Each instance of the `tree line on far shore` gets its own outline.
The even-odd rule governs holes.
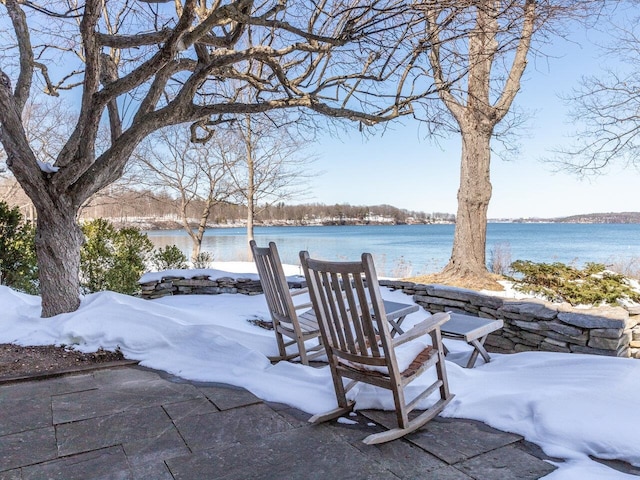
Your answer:
[[[429,213],[398,208],[390,205],[363,205],[310,203],[291,205],[281,201],[263,206],[255,222],[262,225],[355,224],[401,224],[450,223],[455,221],[455,214],[439,212]],[[80,218],[86,220],[101,218],[107,219],[116,225],[136,225],[146,229],[182,228],[182,220],[179,215],[180,209],[180,200],[166,193],[120,187],[114,187],[104,191],[92,198],[82,210]],[[231,225],[241,224],[246,218],[246,206],[228,202],[215,205],[208,221],[210,226]],[[18,206],[25,219],[33,220],[33,210],[27,197],[22,193],[17,193],[8,180],[0,183],[0,197],[12,206]],[[194,223],[198,222],[202,209],[201,201],[195,200],[188,208],[187,215]],[[10,199],[2,194],[11,192]]]

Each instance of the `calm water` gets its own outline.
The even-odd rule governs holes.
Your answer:
[[[312,257],[330,260],[350,260],[359,259],[361,252],[373,253],[379,276],[405,276],[437,272],[445,266],[450,256],[453,242],[454,225],[400,225],[393,226],[260,227],[255,229],[255,237],[259,245],[265,245],[270,241],[276,241],[283,263],[299,264],[298,256],[299,250],[308,250]],[[586,262],[615,263],[640,257],[640,224],[535,224],[497,223],[488,225],[487,242],[487,260],[498,246],[510,254],[511,260],[529,260],[537,262],[559,262],[581,266]],[[203,251],[212,252],[216,261],[250,261],[245,228],[207,229],[203,242]],[[192,242],[183,230],[146,232],[157,247],[175,244],[189,257]]]

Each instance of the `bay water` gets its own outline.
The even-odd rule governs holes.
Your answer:
[[[299,265],[299,250],[307,250],[313,258],[337,261],[358,260],[364,251],[373,254],[379,276],[404,277],[438,272],[447,264],[451,254],[455,226],[451,224],[428,225],[305,226],[279,227],[256,227],[255,238],[259,246],[266,246],[269,241],[276,242],[283,263]],[[640,224],[577,224],[555,223],[489,223],[487,230],[487,261],[496,254],[511,261],[524,260],[549,263],[558,262],[581,267],[587,262],[624,265],[640,258]],[[206,230],[201,251],[211,252],[215,261],[252,261],[247,244],[246,228],[213,228]],[[189,257],[191,250],[191,240],[183,230],[146,231],[156,248],[174,244]]]

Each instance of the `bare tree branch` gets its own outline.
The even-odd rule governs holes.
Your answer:
[[[612,58],[616,59],[620,66],[615,69],[604,66],[601,74],[582,77],[580,86],[563,99],[571,108],[571,117],[578,127],[573,144],[568,147],[560,148],[552,162],[560,169],[583,176],[603,174],[613,164],[640,169],[640,82],[637,75],[640,70],[640,30],[637,25],[639,17],[634,8],[638,3],[633,1],[628,15],[620,15],[627,20],[606,24],[613,37],[611,44],[603,46],[603,59]]]

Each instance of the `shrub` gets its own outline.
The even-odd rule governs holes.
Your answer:
[[[590,305],[598,305],[603,303],[615,305],[619,300],[628,299],[636,302],[640,302],[640,293],[632,288],[628,280],[623,276],[606,270],[605,265],[594,263],[587,263],[583,270],[560,263],[545,264],[519,260],[511,264],[511,268],[518,276],[513,287],[520,291],[539,295],[551,301],[567,302],[573,305],[585,304]]]
[[[125,228],[117,230],[107,221],[103,219],[97,219],[82,225],[86,240],[81,251],[81,284],[85,292],[92,292],[108,290],[126,294],[136,294],[139,289],[138,281],[145,269],[146,262],[153,248],[152,242],[136,228]]]
[[[507,275],[509,271],[509,267],[512,262],[511,259],[511,248],[508,242],[496,243],[491,250],[488,269],[491,272],[498,275]]]
[[[402,255],[398,260],[391,275],[395,278],[405,278],[410,276],[412,272],[412,264],[409,260],[408,262]]]
[[[18,207],[11,208],[4,202],[0,202],[0,279],[3,284],[20,291],[32,294],[37,294],[39,289],[37,261],[35,246],[35,228],[30,222],[24,222]]]
[[[140,232],[139,228],[130,227],[119,229],[114,240],[115,254],[115,260],[113,268],[108,273],[107,279],[110,290],[131,295],[139,292],[139,286],[138,281],[146,269],[146,263],[153,249],[153,245],[146,234]]]
[[[112,242],[115,235],[115,228],[107,220],[101,219],[97,219],[82,225],[82,230],[85,236],[85,242],[81,250],[81,285],[86,292],[93,292],[107,290],[107,273],[114,265],[114,255]]]
[[[620,258],[615,258],[610,260],[608,265],[608,269],[612,271],[620,274],[626,276],[624,277],[640,280],[640,257],[636,257],[626,258],[622,257]]]
[[[210,263],[214,260],[213,254],[209,252],[200,252],[197,256],[192,262],[193,264],[193,268],[198,269],[203,269],[208,268]]]
[[[183,269],[187,268],[187,258],[177,246],[173,245],[169,245],[165,247],[155,250],[151,259],[151,263],[155,269],[159,271],[173,269]]]

